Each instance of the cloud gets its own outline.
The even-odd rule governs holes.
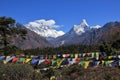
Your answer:
[[[32,22],[30,22],[26,25],[28,25],[28,24],[33,26],[34,25],[36,27],[46,26],[50,28],[57,29],[63,26],[64,25],[56,25],[56,24],[55,20],[51,19],[49,20],[42,19],[40,20],[36,20]]]
[[[49,19],[51,20],[39,19],[41,20],[36,20],[32,22],[27,23],[29,24],[24,25],[29,29],[44,37],[54,37],[55,38],[61,36],[65,34],[63,31],[62,31],[58,29],[64,26],[62,25],[56,25],[56,24],[55,20]]]
[[[41,24],[48,26],[52,26],[55,25],[56,22],[54,20],[50,20],[40,19],[42,20],[37,20],[34,22]]]

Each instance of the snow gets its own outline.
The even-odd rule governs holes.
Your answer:
[[[96,26],[92,26],[89,28],[98,29],[102,27],[98,25],[97,25]]]
[[[56,29],[62,26],[60,25],[56,25],[56,22],[53,20],[52,19],[50,20],[40,19],[42,20],[36,20],[32,22],[27,23],[29,24],[24,25],[29,29],[40,35],[44,37],[46,37],[46,39],[49,38],[56,38],[65,34],[63,31],[57,30]],[[79,25],[74,25],[72,29],[67,33],[66,34],[72,37],[73,35],[74,37],[77,33],[77,35],[81,35],[87,31],[91,30],[92,29],[98,29],[102,27],[98,25],[94,26],[89,26],[86,20],[84,18]],[[64,44],[64,41],[63,42]]]
[[[81,34],[86,32],[86,31],[90,30],[90,27],[87,23],[85,19],[83,19],[80,25],[75,25],[73,26],[73,30],[76,34],[81,35]]]
[[[92,29],[98,29],[102,27],[98,25],[94,26],[89,26],[86,20],[84,19],[83,19],[80,25],[74,25],[73,28],[73,32],[71,33],[77,33],[75,34],[80,35],[86,32],[87,31],[91,30]]]
[[[54,24],[57,23],[53,20],[48,20],[40,19],[42,20],[38,20],[31,22],[27,23],[29,24],[24,25],[29,29],[42,36],[47,38],[50,37],[56,38],[65,34],[63,31],[57,30],[55,29],[60,27],[60,25],[58,25]]]

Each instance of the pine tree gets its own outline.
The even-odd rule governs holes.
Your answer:
[[[4,47],[4,55],[7,55],[6,50],[6,48],[11,41],[11,37],[14,36],[15,38],[15,35],[21,35],[24,39],[26,32],[27,34],[26,30],[20,29],[18,29],[18,28],[14,26],[15,22],[15,20],[9,17],[0,17],[0,41],[1,47],[0,48]]]

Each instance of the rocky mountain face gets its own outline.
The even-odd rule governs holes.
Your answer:
[[[77,44],[77,45],[82,44],[85,45],[83,44],[87,45],[85,44],[90,44],[91,42],[89,38],[91,38],[89,35],[94,31],[102,27],[98,25],[96,26],[89,26],[86,21],[87,20],[83,19],[80,25],[74,25],[72,29],[64,35],[57,38],[53,41],[50,42],[55,42],[53,44],[58,47],[58,46],[65,45],[70,45]]]
[[[14,37],[12,41],[13,41],[12,45],[14,45],[22,49],[31,49],[36,48],[40,47],[38,48],[52,47],[51,43],[50,43],[43,37],[28,29],[24,26],[21,24],[17,23],[16,26],[18,28],[27,30],[27,33],[25,38],[27,39],[24,40],[19,36]]]
[[[102,34],[100,41],[111,41],[120,40],[120,22],[110,22],[106,24],[105,24],[101,30],[101,36]],[[99,32],[99,34],[100,34],[100,33]]]
[[[57,47],[63,45],[85,45],[98,44],[102,42],[103,41],[110,41],[115,39],[120,38],[120,22],[111,22],[106,24],[102,27],[96,28],[96,25],[95,28],[92,27],[87,24],[85,20],[83,20],[81,24],[77,26],[75,25],[69,32],[64,35],[60,37],[56,38],[57,39],[51,42],[55,42],[53,44]]]

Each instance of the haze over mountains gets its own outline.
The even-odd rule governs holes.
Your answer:
[[[56,30],[54,29],[60,27],[54,23],[56,22],[53,20],[37,20],[33,22],[29,22],[31,23],[24,25],[26,26],[20,25],[16,25],[20,27],[20,26],[25,27],[25,30],[26,28],[28,32],[27,37],[27,39],[23,42],[19,42],[13,43],[17,46],[22,48],[23,49],[28,49],[40,47],[40,48],[51,47],[58,47],[62,45],[88,45],[97,44],[101,42],[101,41],[108,40],[112,40],[116,35],[117,33],[119,38],[120,36],[120,22],[110,22],[106,24],[102,27],[98,25],[94,26],[92,26],[88,25],[85,19],[83,19],[81,23],[79,25],[75,25],[66,33],[65,33],[62,31]],[[110,35],[109,32],[112,32]],[[19,39],[16,41],[20,41]]]

